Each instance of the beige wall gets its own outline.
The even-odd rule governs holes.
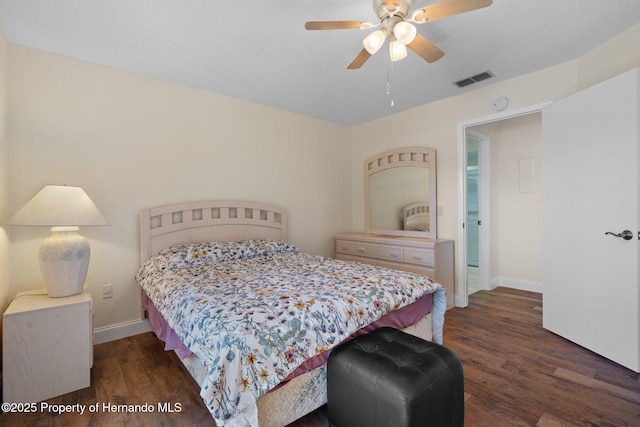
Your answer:
[[[357,126],[352,128],[352,177],[353,199],[352,219],[355,231],[364,231],[364,200],[363,165],[365,160],[378,152],[401,146],[423,145],[437,148],[438,205],[443,209],[443,215],[438,217],[438,237],[456,240],[458,223],[457,212],[457,187],[458,183],[457,168],[457,123],[491,116],[495,114],[492,105],[493,100],[503,96],[509,99],[508,110],[523,108],[562,98],[579,90],[635,67],[640,67],[640,24],[590,52],[574,60],[503,82],[488,86],[457,96],[427,104],[410,110]],[[542,275],[539,271],[531,274],[535,276]]]
[[[482,88],[457,96],[427,104],[410,110],[357,126],[352,128],[352,150],[353,224],[356,231],[364,231],[364,194],[363,167],[365,159],[379,152],[401,146],[423,145],[435,148],[437,160],[438,206],[442,207],[443,215],[438,217],[438,237],[442,238],[455,239],[457,235],[457,123],[491,115],[495,113],[492,107],[493,100],[501,96],[509,98],[509,109],[520,108],[559,98],[575,91],[575,63],[569,62],[507,81]]]
[[[46,184],[65,184],[82,186],[110,222],[111,226],[80,229],[93,246],[88,281],[94,300],[94,326],[98,328],[140,319],[139,288],[133,278],[139,265],[138,212],[144,208],[183,201],[209,199],[240,199],[272,203],[287,208],[290,219],[290,240],[306,252],[333,255],[332,235],[349,229],[351,216],[350,171],[349,128],[111,69],[19,46],[9,45],[9,107],[12,115],[9,135],[11,167],[9,173],[10,190],[7,216],[11,215]],[[38,245],[49,233],[47,229],[11,227],[11,297],[18,291],[42,287],[37,259]],[[102,285],[113,283],[113,299],[102,299]]]

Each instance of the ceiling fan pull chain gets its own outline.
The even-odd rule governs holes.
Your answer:
[[[390,81],[392,69],[392,62],[390,59],[388,64],[387,81],[387,95],[391,95],[391,85]],[[390,105],[392,107],[394,107],[395,103],[393,99],[394,98],[391,98]]]

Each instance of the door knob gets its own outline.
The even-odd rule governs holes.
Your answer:
[[[631,240],[633,237],[633,232],[632,232],[629,230],[625,230],[620,233],[606,232],[605,235],[612,235],[616,237],[622,238],[625,240]]]

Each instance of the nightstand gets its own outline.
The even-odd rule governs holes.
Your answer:
[[[61,298],[52,298],[47,295],[46,290],[31,291],[19,293],[10,304],[3,316],[3,401],[11,403],[35,403],[90,386],[90,371],[93,361],[92,302],[91,296],[85,288],[80,294]]]

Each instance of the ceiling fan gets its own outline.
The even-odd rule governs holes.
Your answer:
[[[378,27],[382,28],[369,34],[363,41],[364,47],[347,68],[352,69],[358,69],[374,54],[381,48],[388,36],[390,39],[390,54],[392,61],[404,58],[407,54],[406,46],[429,63],[435,62],[443,56],[444,52],[418,33],[413,23],[421,24],[454,15],[490,6],[493,0],[445,0],[415,10],[409,15],[413,0],[373,0],[373,9],[378,18],[378,24],[368,21],[307,21],[304,27],[308,30],[370,29]]]

